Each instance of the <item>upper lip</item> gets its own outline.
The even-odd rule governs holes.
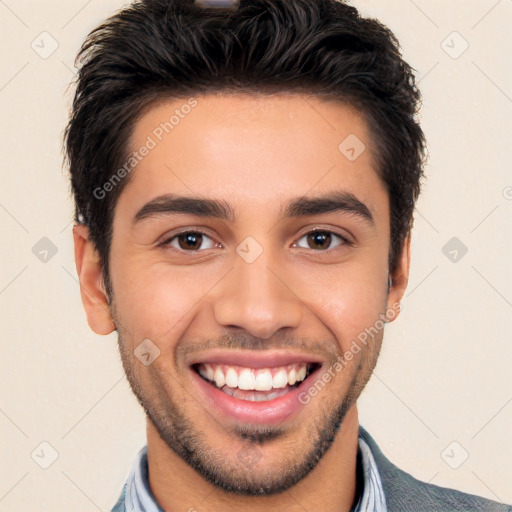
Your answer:
[[[190,366],[202,363],[218,364],[222,364],[230,366],[239,366],[251,368],[261,368],[283,366],[296,363],[317,363],[321,364],[322,360],[317,356],[309,354],[280,351],[257,351],[245,350],[237,351],[230,349],[228,350],[212,350],[198,355],[192,359]]]

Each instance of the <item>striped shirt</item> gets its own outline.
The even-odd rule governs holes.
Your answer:
[[[147,444],[138,453],[127,479],[123,493],[124,504],[122,498],[111,512],[164,512],[157,502],[149,486],[147,455]],[[370,448],[363,438],[359,435],[359,454],[362,466],[363,488],[360,498],[352,512],[387,512],[386,501],[379,473]]]

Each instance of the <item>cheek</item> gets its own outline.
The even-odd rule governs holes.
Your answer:
[[[335,335],[342,350],[347,349],[351,343],[361,332],[375,324],[384,310],[386,298],[386,271],[377,267],[364,266],[365,269],[352,265],[343,267],[326,269],[322,271],[322,275],[309,275],[307,279],[302,278],[303,297],[307,297],[306,303],[320,321]],[[312,286],[312,284],[321,282],[327,283],[323,286]]]
[[[115,295],[116,307],[127,333],[133,338],[133,343],[148,338],[158,344],[159,348],[163,351],[170,345],[170,340],[179,338],[181,331],[186,328],[187,320],[187,315],[194,314],[194,308],[204,296],[207,290],[205,281],[194,274],[194,269],[187,269],[171,270],[169,266],[164,264],[138,265],[133,262],[119,261],[118,265],[112,270],[112,283]]]

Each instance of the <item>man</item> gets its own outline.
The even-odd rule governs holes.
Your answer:
[[[307,510],[312,511],[506,511],[509,506],[418,481],[389,462],[358,422],[356,402],[377,363],[385,323],[395,320],[408,282],[412,217],[422,178],[425,139],[415,117],[420,99],[410,67],[402,60],[394,35],[375,20],[361,18],[353,7],[331,0],[242,0],[239,5],[178,0],[146,0],[130,5],[91,33],[84,44],[72,114],[66,133],[66,146],[76,204],[75,255],[83,302],[90,327],[98,334],[118,333],[122,362],[132,390],[147,414],[147,446],[141,450],[113,511]]]

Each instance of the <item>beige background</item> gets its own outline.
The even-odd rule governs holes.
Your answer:
[[[411,278],[401,318],[387,328],[383,352],[375,374],[360,402],[361,423],[370,431],[391,460],[420,479],[512,503],[512,441],[511,326],[512,288],[510,223],[512,216],[511,136],[512,84],[510,69],[512,6],[511,0],[354,0],[355,6],[388,24],[400,39],[407,59],[416,68],[424,97],[423,120],[431,156],[427,170],[428,180],[416,214]],[[109,511],[118,495],[137,450],[145,443],[144,417],[126,383],[118,357],[115,335],[100,337],[90,332],[82,309],[73,261],[71,231],[72,208],[66,172],[62,169],[60,147],[70,96],[65,89],[74,76],[73,59],[86,33],[123,4],[118,0],[0,0],[1,39],[0,102],[2,112],[0,218],[2,229],[2,264],[0,272],[0,307],[2,322],[0,427],[1,437],[0,512],[35,511]],[[37,244],[43,236],[51,240],[58,252],[41,262]],[[454,262],[445,245],[454,236],[469,252]],[[44,60],[39,54],[50,51],[57,41],[58,48]],[[54,449],[59,456],[47,470],[40,467],[51,462]]]

